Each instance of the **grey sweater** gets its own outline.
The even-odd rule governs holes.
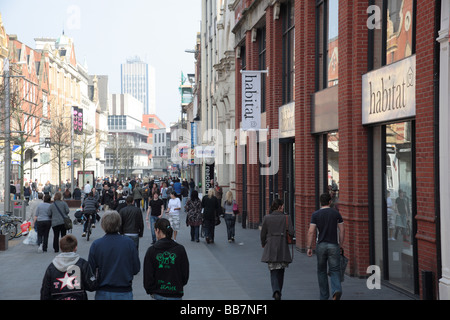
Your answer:
[[[52,220],[52,227],[64,224],[64,218],[69,216],[68,215],[70,211],[70,210],[66,202],[58,200],[51,204],[48,210],[50,216]],[[55,206],[58,206],[59,210],[61,211],[62,215],[60,214],[58,210]]]

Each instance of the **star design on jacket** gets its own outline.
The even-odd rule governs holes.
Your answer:
[[[64,276],[64,278],[58,278],[56,279],[62,283],[62,285],[60,289],[61,290],[65,287],[67,286],[68,289],[74,289],[74,286],[73,281],[76,281],[76,276],[68,276],[70,275],[66,272]]]

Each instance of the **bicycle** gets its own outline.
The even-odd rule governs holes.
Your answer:
[[[89,241],[90,237],[90,236],[92,233],[92,224],[93,226],[92,219],[92,213],[87,213],[89,214],[83,214],[81,221],[85,221],[86,225],[86,230],[83,234],[82,237],[86,236],[86,240]]]
[[[92,220],[91,216],[93,215],[89,214],[88,215],[87,221],[86,234],[86,240],[89,241],[91,233],[92,233],[92,223],[91,218]]]
[[[22,223],[22,219],[19,217],[12,216],[8,214],[6,214],[0,216],[0,234],[7,236],[9,235],[9,240],[13,239],[18,236],[18,225]],[[20,233],[20,237],[22,235],[21,231]]]

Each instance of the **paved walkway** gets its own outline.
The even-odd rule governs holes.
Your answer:
[[[228,243],[226,236],[226,227],[222,218],[222,222],[216,229],[216,238],[214,244],[207,245],[203,239],[198,243],[190,241],[190,229],[182,224],[182,228],[178,234],[178,242],[185,246],[190,263],[190,278],[185,290],[184,300],[272,300],[268,267],[260,261],[262,250],[259,240],[259,230],[249,229],[243,229],[240,224],[236,224],[236,243]],[[9,241],[9,250],[0,253],[0,300],[39,300],[42,279],[46,269],[56,255],[52,248],[53,232],[50,230],[49,249],[48,253],[37,253],[37,247],[24,245],[22,238]],[[316,272],[316,256],[309,258],[306,254],[295,251],[293,263],[286,269],[283,296],[283,300],[318,300],[319,294]],[[366,285],[366,280],[346,276],[343,286],[343,300],[410,300],[411,298],[397,291],[385,286],[378,290],[369,290]],[[86,260],[92,242],[105,234],[98,223],[92,235],[92,240],[88,242],[81,237],[82,225],[75,225],[73,231],[79,242],[78,253]],[[134,300],[147,300],[151,299],[145,292],[142,284],[143,280],[143,275],[141,271],[134,279],[133,284]],[[144,237],[140,239],[140,258],[142,263],[147,249],[151,242],[151,232],[147,229],[144,233]],[[89,299],[94,299],[94,293],[88,293]],[[181,221],[186,217],[182,212]]]

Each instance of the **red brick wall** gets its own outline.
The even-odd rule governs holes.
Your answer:
[[[296,63],[295,68],[295,133],[295,193],[296,230],[297,246],[305,250],[311,215],[315,210],[315,139],[311,132],[311,96],[315,90],[315,23],[310,23],[315,20],[315,1],[296,1],[295,6],[295,41],[296,45],[295,58]]]
[[[434,146],[434,118],[433,105],[434,91],[433,74],[435,42],[436,36],[434,26],[436,1],[417,1],[416,53],[416,176],[417,232],[416,236],[418,247],[419,281],[421,281],[421,271],[425,270],[434,272],[436,291],[438,283],[437,278],[436,249],[435,198],[434,157],[435,153]],[[420,289],[422,296],[422,283]]]
[[[339,5],[339,122],[340,150],[339,157],[340,191],[339,205],[341,214],[345,220],[346,232],[345,248],[349,259],[349,271],[351,275],[361,276],[366,275],[366,270],[369,263],[368,178],[368,144],[367,129],[361,125],[362,113],[361,107],[362,103],[362,75],[367,73],[368,67],[368,30],[366,25],[367,17],[367,2],[354,0],[340,0]]]

